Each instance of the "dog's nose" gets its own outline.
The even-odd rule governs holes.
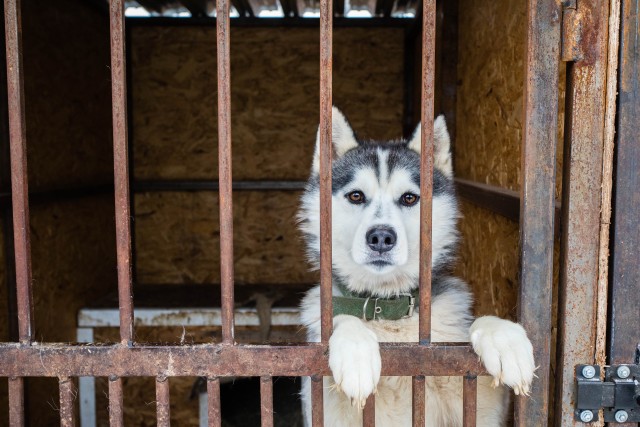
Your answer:
[[[377,227],[369,230],[366,234],[366,239],[367,243],[371,250],[382,253],[389,251],[394,247],[397,239],[397,235],[393,229],[389,227]]]

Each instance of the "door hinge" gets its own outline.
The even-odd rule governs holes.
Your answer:
[[[601,380],[601,367],[596,365],[576,365],[577,399],[575,417],[576,421],[589,422],[598,421],[598,413],[600,409],[604,409],[604,422],[640,422],[640,364],[626,364],[608,366],[604,367],[604,380]]]
[[[577,4],[578,0],[562,0],[562,23],[561,46],[561,60],[567,62],[578,61],[583,58],[582,39],[582,29],[583,25],[580,11]]]

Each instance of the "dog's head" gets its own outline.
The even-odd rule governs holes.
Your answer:
[[[332,114],[333,165],[332,170],[332,245],[333,271],[352,291],[380,296],[390,296],[409,291],[417,286],[419,266],[420,192],[420,166],[421,130],[419,125],[409,140],[382,142],[360,141],[341,112],[334,107]],[[432,230],[432,268],[439,268],[449,263],[453,255],[458,237],[456,228],[458,212],[454,190],[449,136],[443,116],[439,116],[434,122],[434,158]],[[302,200],[299,218],[301,229],[307,241],[308,255],[314,266],[318,267],[320,246],[319,231],[320,226],[319,199],[319,138],[317,138],[311,176]]]

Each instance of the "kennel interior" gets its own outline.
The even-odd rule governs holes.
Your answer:
[[[79,310],[109,304],[118,289],[114,200],[109,6],[107,0],[22,1],[21,8],[33,290],[33,342],[76,342]],[[220,229],[218,211],[218,141],[215,4],[210,1],[140,1],[126,3],[126,74],[134,308],[197,299],[196,305],[220,306]],[[295,220],[301,189],[308,174],[320,112],[319,3],[311,1],[237,1],[232,2],[230,44],[234,251],[236,303],[254,305],[283,301],[292,307],[302,291],[320,280],[318,273],[309,271]],[[518,300],[528,295],[521,290],[520,196],[527,167],[524,151],[526,100],[527,31],[532,31],[526,0],[442,1],[436,2],[435,112],[445,114],[453,140],[454,166],[461,203],[461,245],[455,273],[470,283],[476,299],[475,312],[517,319]],[[333,3],[333,103],[343,110],[361,137],[389,139],[410,135],[421,115],[421,3],[408,1],[346,2],[338,0]],[[547,403],[534,419],[517,421],[519,425],[570,424],[572,409],[559,404],[572,383],[557,349],[572,345],[571,337],[558,341],[557,312],[566,313],[567,289],[575,285],[573,257],[580,254],[583,282],[591,285],[573,294],[573,304],[595,308],[599,254],[600,186],[606,189],[604,133],[587,150],[601,150],[585,160],[555,145],[555,179],[550,217],[555,216],[550,301],[529,296],[525,303],[551,316],[549,360],[551,371]],[[555,75],[557,104],[544,106],[549,112],[557,108],[557,141],[563,141],[566,124],[581,142],[584,132],[576,89],[582,82],[576,72],[585,56],[597,76],[606,74],[607,36],[608,2],[575,3],[563,12],[562,25],[580,6],[593,13],[591,51],[576,59],[564,50]],[[2,237],[0,271],[0,342],[19,341],[12,218],[8,104],[4,100],[2,143]],[[27,426],[56,425],[62,417],[57,377],[25,379],[25,411]],[[125,425],[153,425],[156,421],[156,380],[152,377],[130,377],[123,380]],[[177,325],[136,327],[133,341],[172,344],[221,342],[221,327],[184,327]],[[200,424],[196,376],[170,378],[171,422],[181,426]],[[249,343],[305,340],[297,325],[273,327],[268,338],[259,327],[237,327],[236,341]],[[244,421],[232,417],[248,409],[227,404],[233,388],[222,388],[223,425],[246,425],[259,419],[259,385],[253,382],[255,417]],[[295,425],[298,421],[278,399],[295,404],[295,386],[275,383],[276,425]],[[108,378],[96,379],[96,425],[108,425]],[[562,203],[571,191],[562,185],[575,175],[576,188],[596,182],[585,202]],[[588,329],[587,346],[596,339],[595,316],[587,324],[562,320],[568,330]],[[95,342],[120,342],[118,327],[95,329]],[[597,167],[590,182],[567,165],[579,161]],[[596,85],[595,112],[604,113],[606,87]],[[8,408],[7,380],[0,381],[0,408]],[[612,290],[609,313],[625,312],[617,296]],[[623,290],[628,305],[637,300],[631,280]],[[621,169],[618,176],[638,196],[633,179]],[[9,411],[1,409],[0,425],[9,425]],[[631,363],[626,354],[617,360],[610,353],[609,363]],[[638,277],[638,269],[626,265],[627,277]],[[638,214],[620,209],[633,224]],[[595,351],[583,363],[597,363]],[[619,134],[633,131],[620,125]],[[623,336],[635,335],[623,328]],[[79,401],[73,407],[79,417]]]

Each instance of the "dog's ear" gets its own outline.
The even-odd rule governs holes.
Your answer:
[[[332,107],[332,132],[333,158],[336,159],[344,155],[349,150],[358,146],[358,144],[354,132],[345,117],[339,109],[335,107]],[[314,173],[319,173],[319,164],[320,130],[318,130],[312,169]]]
[[[439,115],[434,122],[434,168],[438,169],[446,176],[450,178],[454,175],[453,174],[450,145],[450,138],[445,120],[444,115]],[[421,124],[418,124],[412,135],[407,147],[419,153],[421,152]]]

